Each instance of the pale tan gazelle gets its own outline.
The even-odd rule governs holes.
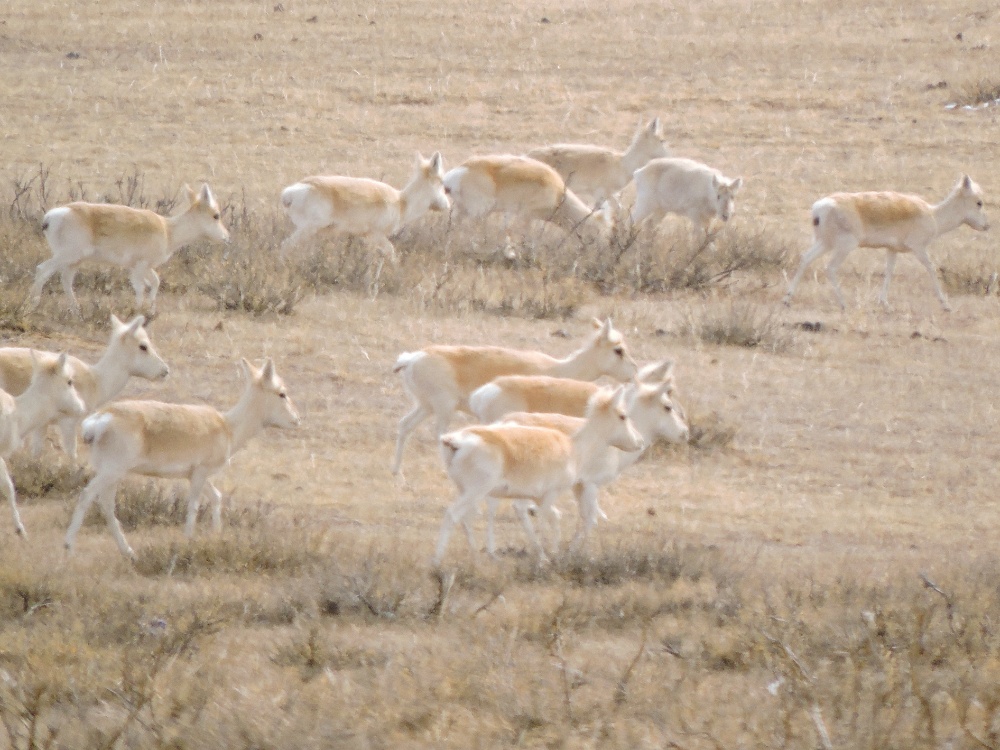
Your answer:
[[[316,176],[308,177],[284,189],[281,195],[282,206],[295,227],[294,231],[281,246],[284,252],[325,228],[338,233],[362,237],[376,244],[379,251],[388,258],[395,259],[395,252],[390,237],[431,210],[448,211],[450,204],[443,187],[443,158],[437,151],[429,160],[417,154],[414,176],[402,190],[372,179],[341,176]]]
[[[603,473],[608,445],[627,451],[641,450],[643,442],[628,417],[623,386],[615,390],[605,389],[595,394],[590,401],[586,417],[579,428],[569,435],[561,430],[503,422],[492,425],[469,427],[443,435],[440,439],[441,452],[448,474],[458,489],[458,497],[446,511],[435,550],[434,565],[441,564],[454,525],[467,519],[487,497],[536,500],[543,515],[549,514],[556,498],[579,481],[587,481],[593,472]],[[525,529],[540,560],[546,560],[545,551],[525,513]]]
[[[634,172],[653,159],[667,157],[668,153],[659,118],[654,118],[647,124],[639,127],[627,149],[623,152],[601,146],[580,144],[556,144],[533,149],[527,153],[529,157],[545,163],[555,169],[565,181],[567,187],[579,196],[586,196],[592,200],[592,205],[598,207],[605,201],[612,203],[615,209],[619,209],[618,194],[632,181]]]
[[[107,349],[97,363],[90,365],[73,356],[68,356],[68,366],[76,388],[86,407],[85,414],[93,411],[118,395],[132,376],[155,380],[167,377],[170,369],[157,353],[144,326],[145,320],[141,314],[126,324],[111,314],[112,329]],[[0,388],[15,396],[27,389],[33,372],[32,350],[18,347],[0,347]],[[57,416],[64,451],[75,461],[77,450],[77,431],[83,415],[77,417],[69,416]],[[40,453],[45,424],[21,437],[27,438],[35,454]]]
[[[115,496],[118,483],[129,473],[168,478],[186,478],[190,481],[185,534],[193,537],[201,492],[207,486],[213,501],[212,525],[217,532],[221,527],[221,494],[208,479],[224,468],[232,456],[266,426],[289,428],[299,425],[299,416],[270,358],[259,371],[245,359],[240,362],[246,382],[242,397],[232,409],[222,414],[211,406],[170,404],[156,401],[119,401],[104,407],[83,421],[83,441],[90,446],[90,462],[95,472],[79,498],[65,540],[66,549],[71,551],[87,510],[97,499],[122,555],[134,559],[134,553],[125,538],[115,514]]]
[[[597,330],[582,348],[562,360],[537,351],[528,351],[488,346],[431,346],[415,352],[403,352],[392,370],[402,374],[405,389],[417,404],[400,422],[395,455],[392,466],[393,474],[400,471],[404,446],[410,434],[426,419],[433,415],[438,438],[446,430],[456,411],[469,411],[468,397],[474,390],[501,375],[516,374],[549,375],[593,381],[604,375],[623,382],[631,379],[637,373],[637,366],[626,348],[622,334],[613,328],[611,320],[601,321],[594,319]]]
[[[26,533],[17,507],[15,489],[4,459],[8,457],[20,447],[23,436],[60,416],[75,419],[84,414],[85,406],[75,388],[71,369],[66,353],[55,355],[42,352],[36,353],[30,352],[29,357],[32,363],[32,373],[29,385],[21,394],[15,397],[0,389],[0,489],[7,498],[11,507],[16,531],[22,536]]]
[[[154,310],[160,280],[155,268],[168,260],[174,252],[191,243],[202,239],[228,241],[229,233],[221,221],[220,208],[209,187],[206,183],[198,193],[185,186],[188,204],[184,210],[172,217],[163,217],[152,211],[117,205],[77,202],[49,210],[43,218],[42,228],[53,256],[37,266],[35,281],[29,294],[29,305],[34,308],[39,302],[44,285],[53,274],[60,273],[63,287],[74,313],[81,314],[73,289],[73,281],[81,263],[93,260],[123,267],[129,271],[129,278],[137,299],[137,305],[141,308],[148,289],[150,308]]]
[[[888,305],[888,290],[897,255],[910,251],[927,271],[935,293],[943,308],[949,310],[950,306],[937,278],[936,270],[926,250],[932,240],[965,224],[980,232],[988,229],[989,223],[983,208],[983,195],[979,186],[967,175],[963,175],[943,202],[933,205],[918,196],[891,192],[836,193],[815,202],[811,208],[815,242],[805,254],[783,300],[788,305],[808,266],[823,254],[832,253],[827,269],[827,275],[841,308],[846,307],[837,277],[837,271],[850,252],[859,247],[883,247],[887,251],[885,277],[877,300],[884,306]]]

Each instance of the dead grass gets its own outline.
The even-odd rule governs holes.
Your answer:
[[[177,4],[153,16],[130,0],[60,10],[17,0],[0,17],[0,46],[12,75],[3,80],[6,171],[0,225],[0,324],[5,342],[96,356],[111,312],[127,316],[134,297],[121,271],[85,267],[77,280],[86,320],[71,319],[55,282],[33,315],[19,307],[46,248],[37,223],[45,209],[77,197],[173,210],[182,184],[208,181],[223,203],[232,246],[191,246],[166,263],[153,339],[173,372],[165,383],[133,382],[123,396],[223,405],[239,393],[234,358],[273,356],[304,417],[301,429],[258,437],[217,479],[226,499],[224,531],[212,535],[203,516],[194,541],[182,538],[183,487],[130,481],[118,501],[140,562],[121,561],[100,517],[81,532],[74,558],[63,557],[60,540],[80,487],[75,468],[53,452],[12,462],[30,538],[21,544],[0,524],[0,746],[15,748],[566,747],[707,749],[745,747],[1000,748],[994,543],[1000,529],[996,495],[1000,418],[994,408],[998,312],[991,235],[959,230],[934,245],[956,310],[942,316],[917,264],[899,263],[890,313],[874,307],[883,255],[853,253],[842,273],[850,310],[835,309],[824,278],[803,280],[791,314],[778,307],[784,279],[809,241],[809,204],[834,190],[896,189],[941,196],[963,170],[983,184],[991,214],[997,189],[983,164],[996,142],[992,110],[945,112],[931,83],[983,102],[997,65],[992,7],[811,2],[578,5],[358,3]],[[657,447],[601,496],[607,515],[583,551],[537,567],[508,508],[500,517],[501,559],[488,561],[455,539],[442,571],[429,566],[434,536],[451,493],[429,428],[418,430],[406,455],[407,482],[398,484],[385,468],[406,397],[390,370],[397,353],[430,343],[494,343],[568,354],[595,315],[611,315],[640,361],[674,357],[694,440],[688,447]],[[678,219],[635,235],[624,221],[604,246],[535,226],[520,236],[493,220],[469,225],[430,215],[394,237],[400,263],[389,264],[361,242],[321,236],[280,260],[276,249],[289,230],[275,204],[280,188],[309,173],[357,174],[403,185],[415,150],[443,149],[448,167],[475,153],[516,152],[559,140],[624,145],[639,121],[660,115],[672,150],[745,177],[735,219],[702,248]],[[566,540],[576,511],[563,502]]]

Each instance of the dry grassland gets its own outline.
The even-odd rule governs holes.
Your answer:
[[[95,514],[67,560],[60,541],[86,474],[50,446],[39,463],[20,456],[13,463],[29,540],[0,522],[0,747],[17,748],[654,748],[1000,748],[1000,588],[997,583],[1000,339],[994,234],[961,229],[933,245],[955,312],[941,314],[920,266],[904,258],[890,293],[892,311],[875,308],[883,254],[858,251],[841,273],[850,308],[841,314],[822,275],[805,280],[790,311],[777,305],[789,272],[809,242],[808,206],[833,189],[904,189],[938,200],[966,170],[984,187],[988,213],[999,222],[995,109],[945,111],[944,104],[984,99],[1000,81],[1000,9],[985,0],[881,4],[811,0],[664,2],[319,2],[306,0],[64,3],[14,0],[0,9],[0,134],[5,163],[0,180],[0,317],[5,342],[99,356],[110,312],[129,314],[133,297],[120,271],[91,268],[76,283],[86,320],[70,319],[55,281],[35,314],[19,307],[45,247],[37,223],[43,210],[75,196],[171,208],[182,182],[210,181],[233,231],[232,252],[197,244],[168,263],[151,336],[172,370],[164,384],[132,383],[125,394],[229,406],[240,392],[235,358],[273,356],[304,418],[301,429],[261,435],[218,480],[227,507],[224,533],[182,539],[182,486],[136,480],[119,494],[120,515],[140,560],[124,562]],[[567,354],[586,333],[592,315],[612,315],[639,361],[674,357],[695,440],[683,449],[658,447],[601,498],[608,515],[584,552],[536,568],[509,512],[502,518],[500,560],[473,555],[457,534],[440,577],[428,565],[442,512],[453,496],[426,426],[410,441],[401,484],[387,471],[398,420],[410,406],[390,368],[399,352],[434,342],[498,343]],[[711,251],[688,247],[680,222],[634,238],[624,228],[609,247],[587,247],[540,228],[523,240],[517,264],[504,263],[500,224],[456,228],[436,215],[401,233],[399,267],[383,266],[361,244],[326,238],[281,263],[274,250],[290,229],[276,210],[280,188],[309,173],[351,173],[404,183],[415,151],[442,150],[449,167],[469,156],[567,140],[626,145],[638,121],[659,114],[672,149],[746,178],[735,218]],[[564,537],[576,512],[565,503]]]

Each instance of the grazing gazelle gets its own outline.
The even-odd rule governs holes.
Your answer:
[[[537,148],[528,152],[527,156],[550,165],[562,176],[568,188],[578,195],[587,195],[597,207],[606,200],[619,209],[617,195],[632,181],[634,172],[653,159],[667,157],[668,153],[659,119],[655,118],[644,126],[640,126],[627,150],[622,152],[600,146],[577,144],[558,144]]]
[[[439,151],[426,160],[418,153],[414,177],[401,191],[385,183],[370,179],[341,176],[314,176],[306,178],[282,190],[281,203],[296,229],[281,246],[284,252],[327,226],[338,233],[363,237],[375,243],[381,253],[391,260],[395,258],[394,248],[389,238],[405,226],[423,216],[429,210],[448,211],[450,205],[443,186],[443,160]]]
[[[65,353],[58,355],[30,352],[29,357],[32,363],[32,374],[29,386],[17,398],[0,389],[0,491],[6,495],[11,507],[16,531],[22,536],[26,533],[19,514],[14,487],[4,460],[19,448],[23,435],[44,425],[60,416],[76,419],[84,414],[85,406],[75,388],[70,366]]]
[[[594,239],[607,233],[611,225],[606,214],[593,212],[569,189],[557,171],[547,164],[525,156],[507,155],[474,156],[448,172],[444,178],[445,188],[458,215],[479,218],[491,213],[500,213],[523,224],[533,220],[550,222],[567,232],[582,231]]]
[[[126,268],[140,309],[148,288],[151,311],[155,309],[155,301],[161,280],[154,269],[168,260],[174,252],[188,244],[202,239],[228,241],[229,233],[221,221],[219,206],[208,185],[204,184],[198,194],[185,185],[189,206],[173,217],[163,217],[152,211],[120,205],[96,204],[77,202],[49,210],[43,218],[42,228],[53,256],[37,266],[35,281],[29,295],[29,307],[37,306],[44,285],[53,274],[60,273],[63,287],[74,313],[80,316],[80,308],[73,290],[73,282],[79,266],[85,261],[94,260]]]
[[[548,375],[594,381],[603,375],[625,382],[636,374],[637,366],[627,350],[621,333],[614,329],[610,319],[601,322],[595,319],[594,323],[598,330],[582,348],[563,359],[557,359],[541,352],[519,350],[488,346],[430,346],[417,352],[404,352],[399,357],[392,371],[402,373],[405,389],[417,404],[399,423],[399,430],[392,472],[399,474],[404,446],[411,432],[429,417],[434,416],[437,437],[445,431],[457,410],[469,411],[469,395],[479,387],[499,376],[512,374]]]
[[[502,422],[494,425],[468,427],[440,437],[441,452],[448,474],[458,489],[458,497],[446,511],[437,542],[434,565],[441,564],[454,524],[465,521],[487,497],[536,500],[543,514],[549,514],[557,497],[579,481],[587,481],[594,469],[603,474],[608,445],[627,451],[642,450],[643,440],[629,419],[624,401],[624,388],[620,385],[615,391],[601,390],[591,398],[586,417],[571,435],[557,429]],[[524,515],[526,531],[541,562],[546,559],[544,550],[528,519]]]
[[[108,346],[104,354],[96,364],[90,365],[72,356],[68,357],[68,366],[76,388],[86,407],[85,415],[105,404],[120,393],[132,376],[153,380],[166,378],[170,370],[155,350],[144,325],[145,319],[141,314],[126,324],[111,314],[112,330]],[[33,369],[33,351],[25,348],[7,347],[0,349],[0,388],[15,396],[25,391],[29,385]],[[75,461],[77,452],[77,430],[83,416],[58,416],[63,450]],[[45,424],[26,435],[35,454],[40,453]]]
[[[78,500],[65,541],[66,548],[71,552],[88,507],[97,499],[120,551],[127,557],[134,558],[134,553],[125,538],[115,514],[115,496],[118,483],[129,473],[166,478],[185,478],[189,480],[185,534],[190,538],[194,533],[200,496],[206,485],[213,500],[212,523],[215,531],[221,529],[221,495],[208,478],[221,470],[235,453],[266,426],[289,428],[299,425],[299,416],[269,358],[259,371],[245,359],[240,362],[247,383],[242,396],[232,409],[222,414],[211,406],[170,404],[156,401],[121,401],[110,404],[85,419],[83,425],[83,441],[90,446],[90,461],[95,473]]]
[[[837,277],[837,271],[849,253],[857,247],[883,247],[887,251],[885,276],[878,300],[884,307],[888,305],[888,289],[898,253],[911,252],[927,271],[935,293],[943,308],[949,310],[949,303],[938,281],[935,268],[926,250],[932,240],[965,224],[980,232],[988,229],[989,223],[983,208],[983,195],[979,186],[967,175],[963,175],[943,202],[932,205],[919,196],[889,192],[836,193],[815,202],[811,208],[815,242],[805,254],[783,300],[788,305],[807,267],[824,253],[833,252],[827,268],[827,275],[841,309],[846,307]]]

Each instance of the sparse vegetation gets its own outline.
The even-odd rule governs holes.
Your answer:
[[[165,382],[133,381],[122,397],[230,405],[240,390],[233,360],[273,355],[304,418],[300,429],[252,442],[216,479],[225,496],[224,529],[212,534],[205,504],[194,540],[183,538],[184,488],[159,479],[123,482],[116,505],[139,555],[135,566],[121,559],[96,509],[68,558],[60,544],[87,471],[47,446],[40,461],[19,454],[10,464],[30,537],[20,541],[0,522],[0,750],[467,747],[736,748],[1000,748],[996,493],[1000,417],[989,403],[996,382],[996,271],[990,235],[960,230],[931,248],[957,311],[941,315],[917,263],[898,263],[890,313],[873,308],[885,255],[855,252],[843,269],[849,312],[835,308],[820,267],[804,281],[791,316],[776,303],[809,238],[809,204],[836,190],[897,189],[937,196],[967,170],[997,202],[987,157],[996,149],[993,110],[946,112],[925,87],[943,79],[959,102],[977,105],[998,97],[988,37],[997,12],[943,4],[883,7],[867,2],[550,5],[414,4],[187,3],[152,14],[132,0],[75,5],[74,13],[17,0],[3,13],[4,109],[6,176],[0,179],[0,330],[4,343],[70,351],[93,363],[106,340],[108,315],[138,312],[124,272],[84,263],[76,280],[84,320],[71,316],[55,279],[32,314],[21,305],[46,248],[39,221],[46,209],[74,199],[121,202],[166,213],[179,209],[182,183],[211,182],[233,238],[230,246],[190,245],[166,263],[152,334],[172,373]],[[538,567],[508,506],[499,516],[500,559],[472,553],[456,538],[451,566],[433,571],[428,561],[450,492],[430,429],[415,432],[405,483],[387,472],[394,428],[407,406],[391,365],[400,352],[433,343],[497,343],[567,354],[598,316],[612,315],[641,362],[673,357],[692,435],[689,446],[658,446],[601,494],[603,520],[583,548]],[[413,151],[442,149],[448,169],[472,153],[513,152],[565,140],[620,145],[650,116],[660,115],[671,150],[745,177],[735,216],[702,247],[679,218],[636,233],[624,213],[609,243],[587,243],[552,229],[429,214],[394,237],[397,265],[360,241],[322,234],[281,258],[277,248],[291,230],[276,203],[280,187],[313,172],[368,175],[402,187]],[[578,515],[569,497],[561,501],[564,544]]]

